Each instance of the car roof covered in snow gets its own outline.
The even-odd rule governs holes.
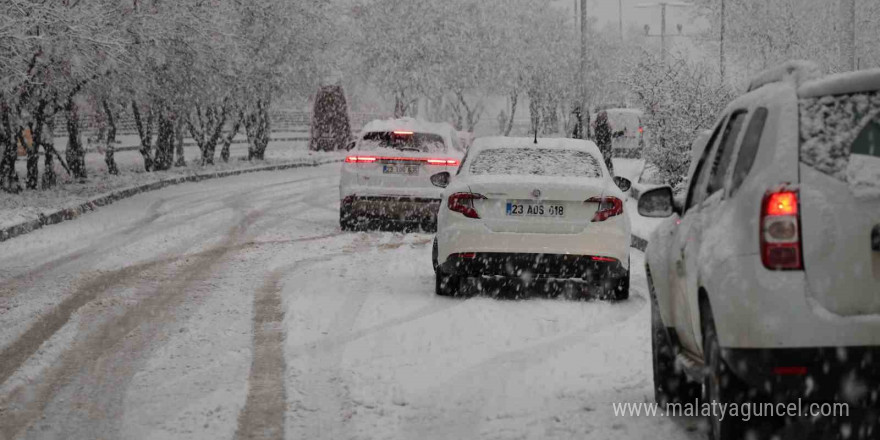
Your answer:
[[[472,149],[518,148],[541,148],[558,149],[579,150],[591,153],[601,158],[602,154],[596,145],[593,141],[565,138],[538,138],[536,145],[534,137],[507,137],[497,136],[495,137],[481,137],[476,139],[472,145]]]
[[[478,151],[487,149],[510,148],[520,148],[577,150],[587,152],[591,154],[601,162],[604,157],[596,144],[592,141],[567,138],[537,138],[537,145],[534,137],[512,137],[495,136],[491,137],[482,137],[475,139],[469,150]]]
[[[446,123],[440,123],[430,122],[408,117],[403,118],[380,120],[374,120],[366,124],[362,130],[362,133],[375,132],[389,132],[397,130],[410,131],[420,133],[425,133],[436,134],[445,137],[449,137],[456,135],[453,127]]]
[[[610,108],[608,109],[602,110],[609,114],[630,114],[639,116],[643,116],[643,111],[639,109],[633,108]]]
[[[856,93],[880,90],[880,69],[874,69],[841,73],[830,75],[823,78],[805,82],[798,89],[798,96],[802,98],[807,98],[831,95],[836,95]]]
[[[787,82],[791,83],[796,87],[805,82],[813,79],[821,77],[821,69],[814,62],[799,60],[791,60],[763,71],[754,76],[750,82],[748,92],[756,90],[766,85],[781,82]]]

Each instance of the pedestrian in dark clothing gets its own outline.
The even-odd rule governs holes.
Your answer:
[[[607,113],[604,111],[598,113],[595,125],[595,138],[597,146],[602,154],[609,172],[614,175],[612,159],[612,130],[609,123]]]

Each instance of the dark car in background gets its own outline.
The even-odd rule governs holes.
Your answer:
[[[342,87],[338,85],[329,85],[321,87],[316,95],[311,119],[309,149],[311,151],[332,151],[344,149],[351,139],[351,130],[346,99]]]

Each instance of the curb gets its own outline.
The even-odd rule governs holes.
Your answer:
[[[46,214],[41,213],[37,219],[26,221],[0,230],[0,242],[32,232],[45,226],[52,225],[77,218],[82,215],[119,200],[131,197],[138,194],[163,188],[181,183],[192,182],[266,171],[273,171],[304,167],[313,167],[342,161],[342,159],[315,160],[309,161],[301,161],[290,163],[243,169],[212,172],[175,177],[137,186],[120,189],[97,197],[78,205],[68,207]]]

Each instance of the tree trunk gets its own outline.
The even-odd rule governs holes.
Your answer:
[[[141,117],[140,111],[136,102],[132,100],[132,108],[133,116],[140,140],[141,146],[139,150],[144,160],[144,165],[145,171],[149,172],[154,170],[154,163],[151,152],[152,146],[152,137],[153,115],[152,110],[149,110],[146,121],[143,121]]]
[[[4,103],[0,101],[0,149],[2,149],[2,158],[0,158],[0,189],[12,193],[17,193],[21,191],[15,167],[17,156],[15,137],[12,132],[9,114],[9,107]]]
[[[44,153],[44,168],[41,183],[41,189],[46,190],[52,188],[57,184],[57,178],[54,167],[55,150],[54,147],[54,115],[46,119],[45,130],[41,130],[39,138],[35,139],[37,146],[42,145]]]
[[[234,138],[239,130],[242,120],[240,116],[233,125],[232,130],[224,137],[221,152],[221,159],[226,163],[228,163],[230,156],[230,147],[232,143]]]
[[[66,113],[66,124],[68,135],[68,143],[66,151],[66,160],[75,179],[87,179],[87,174],[84,158],[85,154],[81,143],[79,122],[78,117],[78,109],[73,96],[69,96],[65,109]]]
[[[248,160],[264,160],[265,153],[270,137],[269,102],[258,99],[256,108],[247,118],[245,122],[245,127],[249,143],[249,149]]]
[[[38,188],[39,175],[38,166],[39,161],[38,146],[34,139],[32,130],[26,137],[25,134],[27,129],[23,127],[20,127],[17,134],[18,143],[24,147],[27,155],[26,164],[26,189],[35,190]]]
[[[186,165],[184,147],[183,143],[184,139],[184,123],[183,118],[178,118],[175,124],[175,135],[174,139],[176,159],[174,165],[176,167],[185,167]]]
[[[116,119],[107,102],[103,100],[102,105],[106,115],[107,123],[106,137],[105,160],[109,174],[114,175],[118,175],[118,168],[115,162],[115,151],[116,133],[117,129],[116,124]]]
[[[517,108],[518,98],[518,93],[515,91],[513,91],[510,96],[511,100],[511,109],[508,121],[505,129],[503,135],[505,136],[509,136],[512,130],[515,116]]]
[[[163,110],[158,113],[158,135],[156,143],[156,153],[154,163],[154,170],[163,171],[170,169],[173,163],[174,155],[174,124]]]

